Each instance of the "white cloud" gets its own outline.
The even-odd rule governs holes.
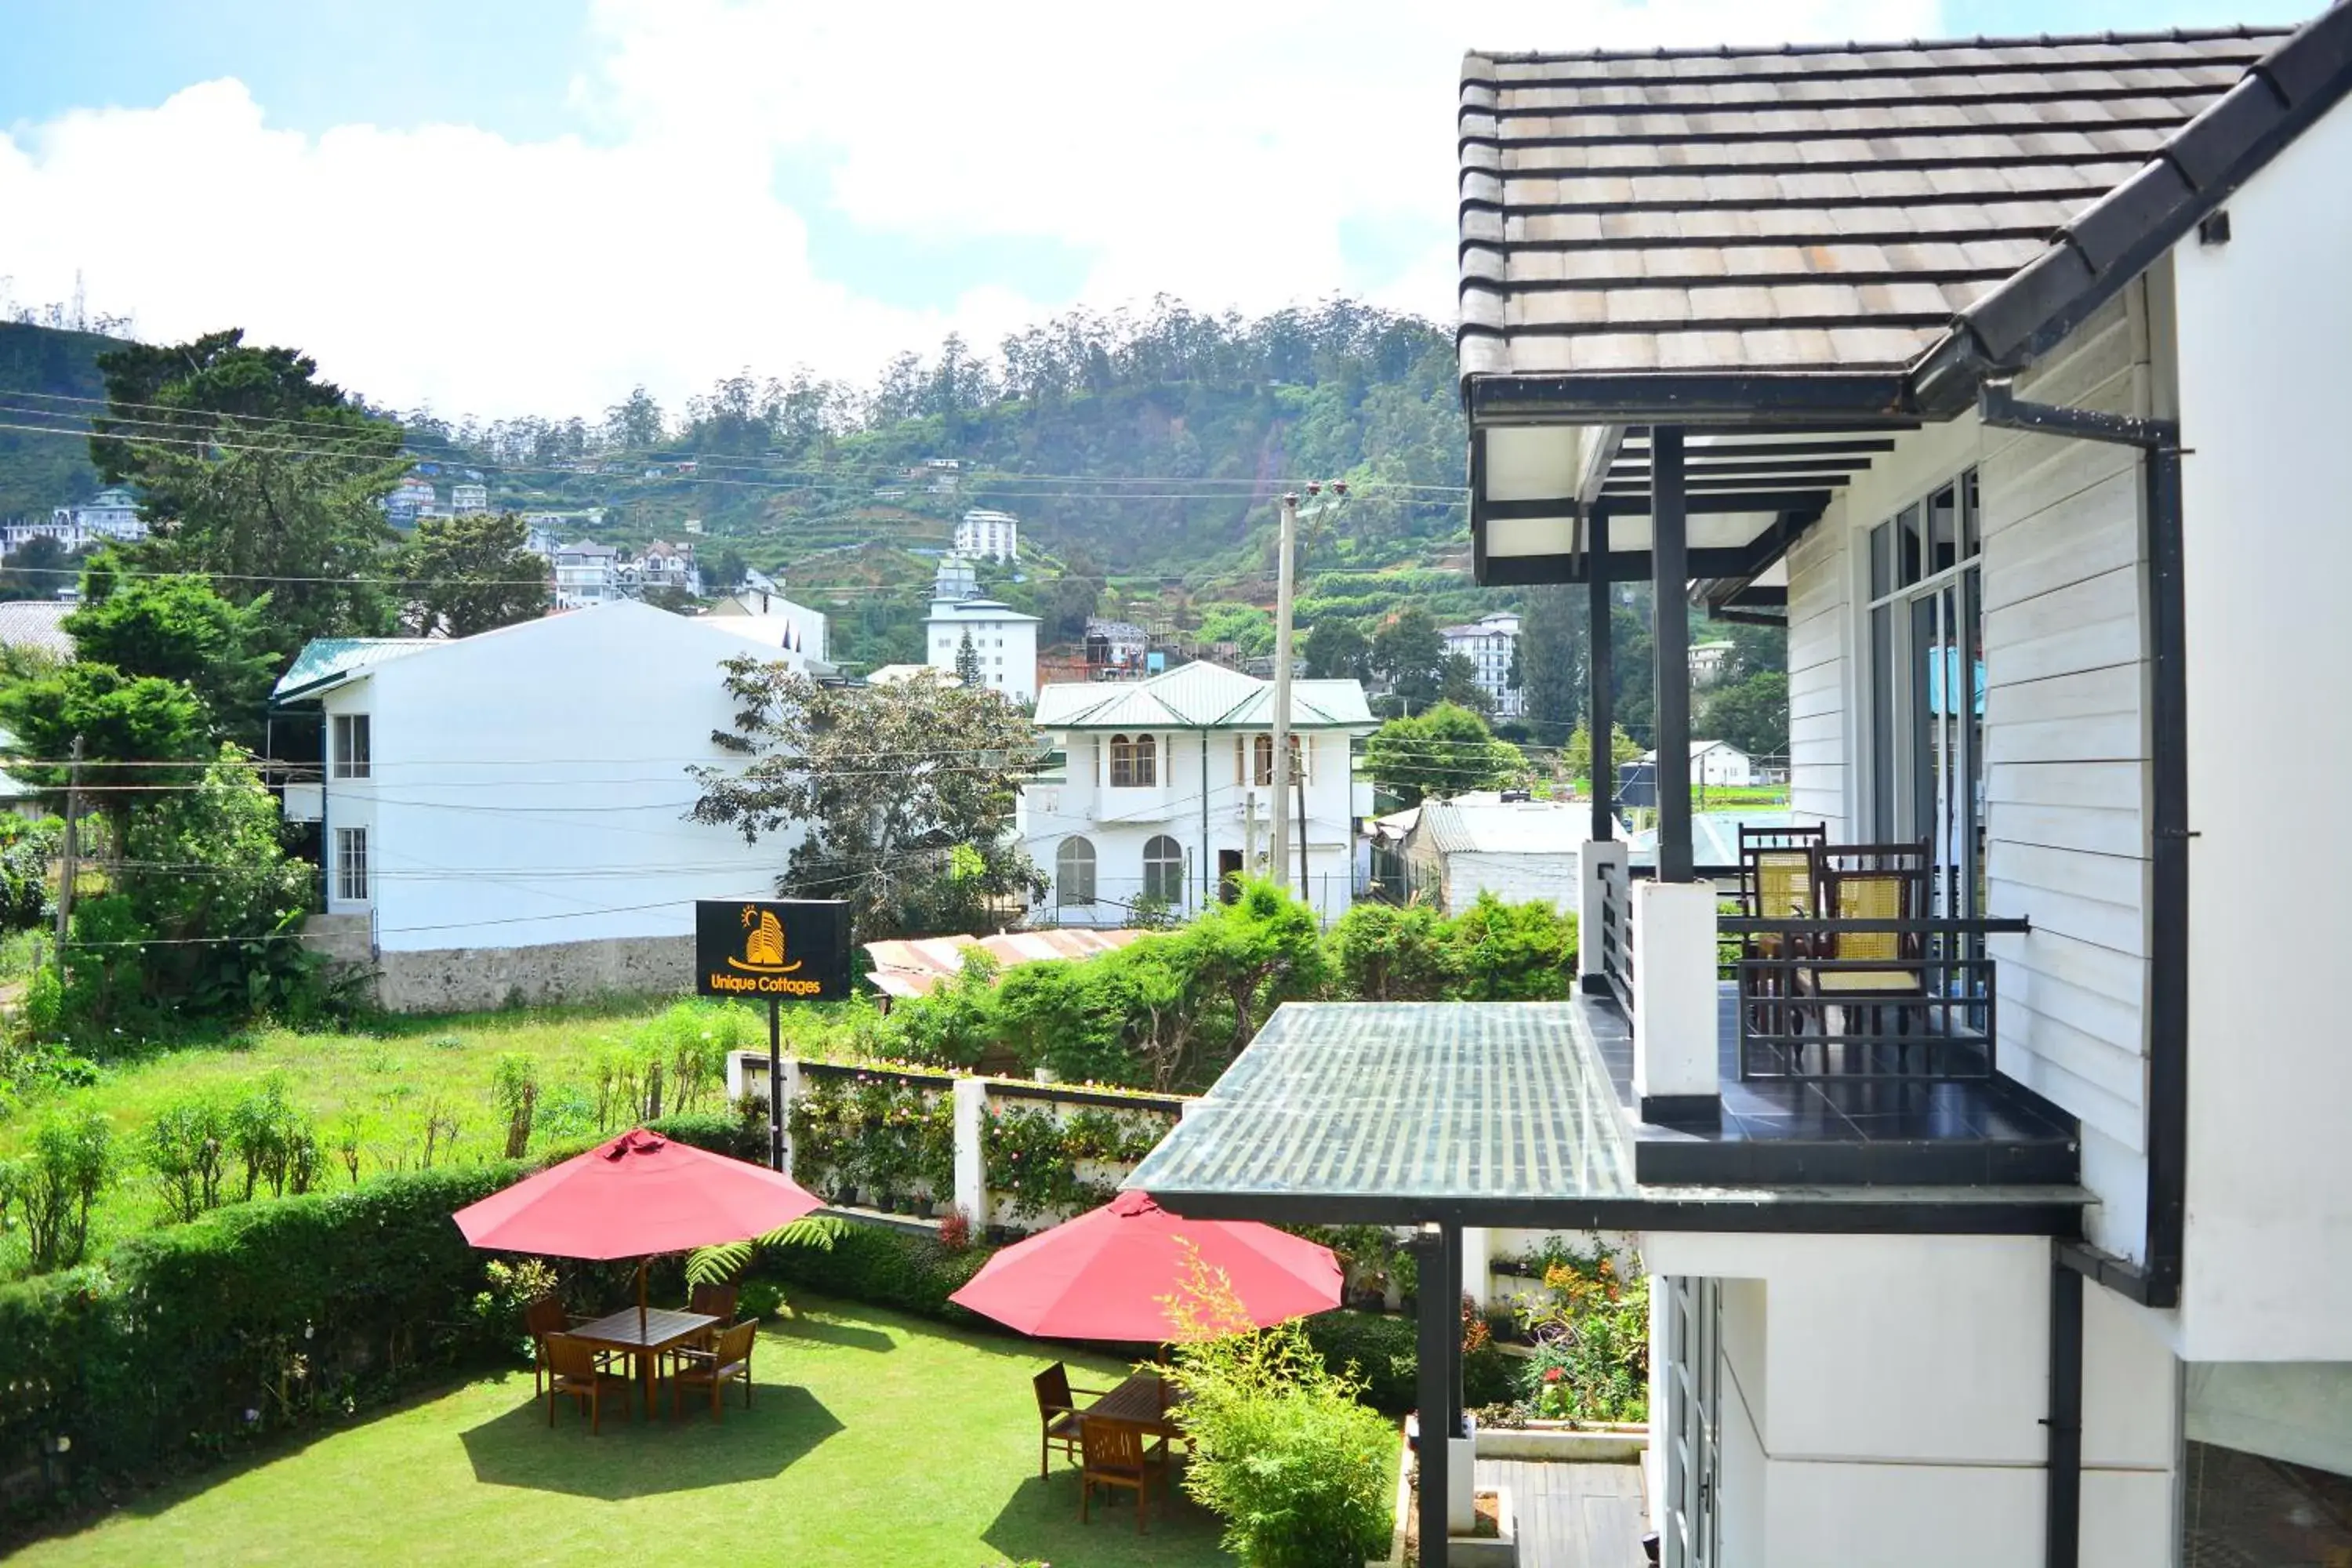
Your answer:
[[[595,16],[601,63],[572,89],[589,140],[513,141],[476,127],[341,127],[314,137],[276,129],[238,81],[194,84],[155,108],[81,112],[0,138],[0,269],[26,300],[62,298],[81,269],[94,305],[134,311],[143,335],[173,337],[230,322],[314,352],[329,374],[384,400],[454,412],[591,414],[641,380],[671,404],[741,363],[778,372],[798,362],[863,379],[889,353],[958,329],[976,343],[1069,302],[1112,305],[1170,291],[1202,306],[1259,309],[1346,289],[1442,316],[1451,310],[1454,80],[1464,47],[1581,48],[1933,32],[1933,0],[1667,0],[1661,4],[1504,0],[1458,6],[1400,0],[1279,5],[1209,0],[1176,10],[1073,4],[836,7],[692,0],[606,0]],[[1087,273],[1073,298],[1038,297],[1044,279],[999,278],[936,311],[899,310],[811,266],[808,227],[844,221],[928,248],[970,237],[1058,241],[1087,258]],[[832,208],[797,211],[778,195],[778,169],[829,167]],[[1351,267],[1342,225],[1379,231],[1404,247],[1372,268]]]

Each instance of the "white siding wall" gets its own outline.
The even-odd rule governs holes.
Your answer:
[[[1564,910],[1572,909],[1578,899],[1580,856],[1573,851],[1556,854],[1521,854],[1482,852],[1459,852],[1444,857],[1445,912],[1457,914],[1475,902],[1481,892],[1491,892],[1507,903],[1548,901]]]
[[[1857,836],[1849,798],[1849,747],[1858,728],[1847,719],[1855,687],[1851,655],[1854,634],[1851,605],[1852,576],[1847,528],[1838,526],[1834,513],[1791,550],[1788,562],[1790,619],[1788,638],[1791,807],[1800,819],[1824,822],[1833,841],[1850,841]]]
[[[2144,1101],[2147,866],[2145,592],[2138,454],[2130,447],[2009,431],[1985,431],[1979,475],[1984,536],[1990,909],[2032,918],[2031,936],[1998,939],[2001,1064],[2005,1071],[2084,1119],[2085,1177],[2104,1199],[2090,1221],[2095,1241],[2130,1257],[2144,1248]],[[2151,343],[2144,286],[2135,285],[2019,382],[2021,396],[2113,413],[2152,414]]]
[[[2346,479],[2352,319],[2346,258],[2352,255],[2352,108],[2339,106],[2230,200],[2234,238],[2216,248],[2187,241],[2174,254],[2184,468],[2191,889],[2190,1037],[2187,1252],[2181,1321],[2183,1352],[2193,1360],[2352,1361],[2352,1145],[2344,1109],[2352,1099],[2352,1050],[2347,1044],[2342,901],[2352,892],[2352,843],[2341,828],[2343,780],[2352,773],[2352,703],[2347,700],[2345,584],[2352,579],[2352,509]]]
[[[529,623],[394,659],[326,699],[326,711],[372,714],[373,778],[327,783],[330,861],[335,827],[369,826],[370,880],[378,943],[387,952],[518,947],[592,940],[690,935],[695,899],[771,895],[793,838],[777,835],[747,848],[739,832],[683,820],[698,791],[685,771],[691,763],[730,763],[709,735],[732,724],[719,664],[742,652],[774,658],[776,650],[649,606],[624,602]]]

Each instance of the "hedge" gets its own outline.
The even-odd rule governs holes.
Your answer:
[[[972,1278],[992,1254],[991,1248],[978,1245],[958,1251],[946,1250],[931,1237],[884,1226],[851,1221],[830,1249],[791,1247],[770,1252],[758,1271],[764,1276],[860,1304],[889,1307],[950,1323],[973,1326],[985,1321],[947,1299]]]
[[[76,1472],[103,1481],[146,1476],[186,1458],[215,1457],[247,1438],[343,1414],[399,1390],[426,1368],[447,1368],[514,1353],[519,1325],[510,1314],[480,1307],[491,1256],[471,1248],[449,1219],[454,1211],[513,1182],[530,1167],[506,1163],[388,1176],[348,1191],[245,1204],[122,1241],[100,1263],[0,1288],[0,1474],[37,1455],[42,1439],[68,1437]]]

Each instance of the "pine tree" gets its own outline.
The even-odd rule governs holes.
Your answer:
[[[968,689],[977,689],[983,684],[980,658],[969,629],[965,629],[956,656],[955,673],[959,680]]]
[[[1576,721],[1583,710],[1580,697],[1582,647],[1581,619],[1573,602],[1574,590],[1562,585],[1546,585],[1531,590],[1514,658],[1527,718],[1540,725],[1564,726]]]

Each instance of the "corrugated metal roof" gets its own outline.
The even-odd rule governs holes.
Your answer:
[[[360,670],[432,646],[432,638],[317,638],[307,644],[273,689],[273,699],[281,701],[299,697],[327,684],[345,679]]]
[[[74,657],[74,640],[62,629],[62,620],[79,606],[58,600],[21,600],[0,603],[0,646],[35,647],[62,659]]]
[[[1732,867],[1738,865],[1738,832],[1743,826],[1752,829],[1785,828],[1795,824],[1794,813],[1784,811],[1696,813],[1691,816],[1692,863],[1698,866]],[[1656,831],[1654,826],[1631,835],[1627,839],[1629,864],[1640,866],[1656,865]]]
[[[1124,947],[1144,933],[1133,929],[1101,930],[1062,928],[1053,930],[1001,933],[982,939],[961,933],[940,938],[880,941],[863,944],[875,967],[866,978],[875,987],[897,997],[920,996],[961,973],[966,952],[977,948],[989,952],[1003,969],[1031,962],[1084,957]]]
[[[1578,853],[1591,831],[1590,803],[1532,801],[1489,804],[1434,800],[1423,805],[1418,828],[1441,854],[1467,853],[1549,855]]]
[[[2070,224],[2168,153],[2169,142],[2277,46],[2284,30],[2240,29],[2129,36],[1568,55],[1468,55],[1460,99],[1461,369],[1464,376],[1696,371],[1894,371],[1909,367],[1970,307],[2053,247]]]
[[[1223,727],[1258,728],[1272,723],[1272,682],[1202,660],[1135,682],[1053,682],[1040,689],[1034,721],[1044,729],[1128,729]],[[1368,726],[1373,723],[1361,685],[1354,680],[1294,679],[1291,689],[1291,724],[1297,729]]]

